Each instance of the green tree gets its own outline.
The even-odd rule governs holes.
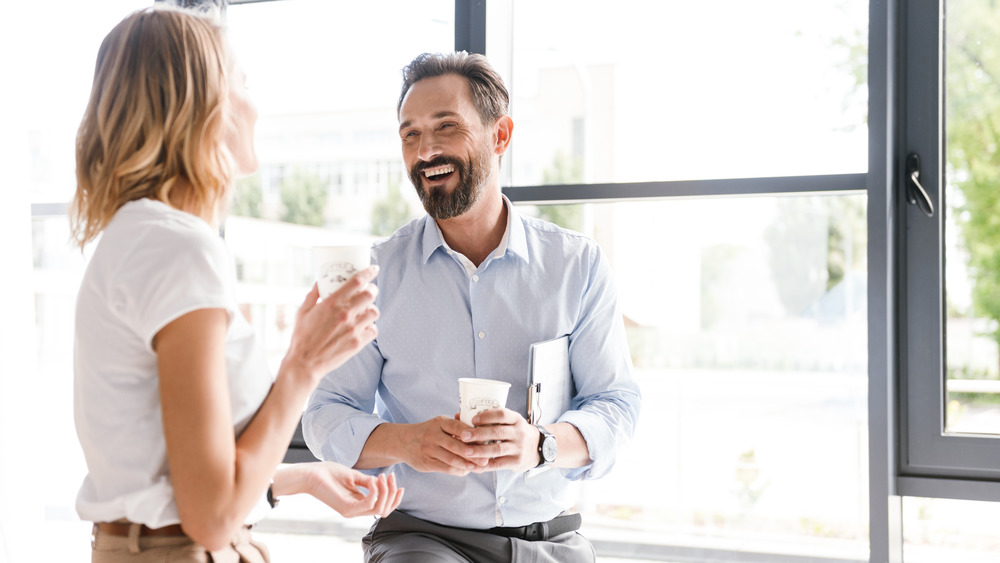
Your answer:
[[[555,153],[552,163],[543,172],[542,185],[579,184],[583,179],[583,163],[581,157],[569,157],[561,149]],[[560,204],[538,206],[538,217],[568,229],[581,232],[583,223],[583,209],[581,204]]]
[[[280,194],[284,210],[281,220],[285,222],[313,226],[322,226],[325,221],[324,212],[328,197],[327,188],[317,175],[296,168],[291,175],[285,177],[280,186]]]
[[[257,218],[261,218],[262,190],[261,179],[258,173],[254,175],[238,179],[235,184],[230,213],[237,216]]]
[[[371,233],[380,237],[389,235],[411,218],[411,211],[408,204],[400,192],[400,182],[396,178],[389,182],[386,195],[380,198],[374,203],[371,214]]]
[[[996,31],[1000,26],[1000,10],[995,1],[950,0],[947,23],[946,68],[947,179],[961,192],[952,205],[961,238],[969,256],[969,272],[973,283],[972,302],[975,314],[1000,322],[1000,152],[1000,52],[997,48]],[[1000,327],[990,335],[1000,344]]]
[[[865,269],[867,252],[867,219],[865,201],[859,197],[836,196],[824,198],[829,217],[827,247],[827,282],[826,287],[828,291],[843,281],[847,272],[852,269]]]

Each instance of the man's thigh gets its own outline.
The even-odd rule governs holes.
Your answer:
[[[397,533],[386,537],[379,537],[376,541],[369,543],[365,537],[365,559],[367,563],[477,563],[458,553],[455,548],[435,538],[419,533]]]
[[[546,541],[527,541],[507,538],[486,533],[442,526],[418,519],[397,511],[388,517],[378,520],[363,540],[366,562],[371,563],[507,563],[514,561],[526,561],[538,563],[592,563],[597,560],[591,543],[577,532],[566,533]]]

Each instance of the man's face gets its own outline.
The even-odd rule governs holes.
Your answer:
[[[448,219],[465,213],[480,197],[497,163],[492,136],[488,128],[483,125],[471,97],[470,89],[465,79],[457,75],[449,74],[417,81],[409,90],[400,109],[400,132],[404,162],[419,197],[429,215],[437,219]]]

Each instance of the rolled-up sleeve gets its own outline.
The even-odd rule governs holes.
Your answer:
[[[566,477],[572,479],[595,479],[606,475],[614,466],[619,448],[628,443],[633,436],[641,405],[640,391],[632,376],[632,364],[625,333],[623,318],[617,303],[617,294],[610,269],[597,245],[591,247],[591,257],[588,281],[581,296],[579,321],[571,334],[569,347],[570,365],[577,391],[570,410],[560,416],[559,421],[573,424],[582,434],[587,444],[591,461],[588,466],[563,472]]]
[[[383,360],[375,341],[366,347],[340,368],[326,375],[311,395],[303,416],[303,436],[311,452],[319,459],[338,462],[351,468],[355,465],[370,434],[383,420],[374,414],[376,390],[378,386]]]

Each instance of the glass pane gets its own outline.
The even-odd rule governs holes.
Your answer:
[[[26,134],[19,144],[28,148],[29,162],[29,183],[32,201],[40,203],[65,203],[71,198],[76,186],[74,146],[76,133],[90,94],[98,48],[107,33],[129,12],[152,5],[152,0],[108,0],[97,5],[86,2],[60,2],[54,5],[46,2],[26,2],[16,6],[25,12],[12,18],[25,22],[44,22],[45,33],[39,33],[40,26],[11,27],[22,57],[13,57],[27,62],[23,67],[14,67],[22,76],[12,76],[5,83],[21,86],[3,94],[15,98],[27,124]],[[58,18],[52,15],[58,10]]]
[[[368,4],[301,0],[228,6],[229,38],[248,75],[248,89],[260,112],[255,141],[261,164],[258,175],[239,181],[232,215],[224,225],[227,242],[236,259],[243,311],[255,326],[274,368],[283,356],[296,309],[312,282],[311,246],[371,240],[393,230],[422,209],[403,171],[395,109],[401,82],[400,69],[420,52],[453,50],[455,6],[451,0],[416,2],[396,0]],[[32,442],[45,450],[21,453],[26,460],[48,459],[53,451],[60,452],[59,463],[39,466],[38,481],[26,484],[40,505],[22,510],[44,519],[48,536],[78,538],[46,547],[61,550],[40,560],[78,560],[87,544],[91,526],[78,520],[73,504],[86,470],[74,430],[72,415],[72,338],[74,302],[88,254],[70,247],[65,205],[75,188],[73,141],[89,95],[97,49],[105,34],[130,11],[151,5],[152,0],[63,4],[58,19],[45,14],[46,3],[31,3],[32,20],[48,22],[46,35],[26,34],[22,43],[32,55],[29,75],[11,77],[10,84],[33,84],[31,96],[25,96],[28,127],[25,140],[30,150],[29,178],[33,201],[56,215],[36,216],[32,224],[39,391],[45,394],[26,399],[23,420],[38,420],[37,405],[46,404],[48,413]],[[298,197],[308,202],[297,214],[287,210]],[[293,502],[281,518],[296,519]]]
[[[236,259],[244,312],[257,330],[275,369],[286,349],[296,310],[312,280],[311,246],[372,242],[422,213],[422,207],[403,169],[395,110],[403,67],[420,52],[453,50],[454,37],[454,3],[450,0],[415,3],[403,0],[375,3],[344,3],[321,0],[300,0],[229,6],[228,13],[230,39],[247,74],[249,91],[259,109],[255,140],[260,163],[258,174],[238,182],[231,216],[226,225],[226,239]],[[358,26],[358,22],[379,21],[377,26]]]
[[[1000,74],[1000,39],[995,32],[1000,22],[1000,5],[972,0],[949,0],[946,5],[946,148],[945,187],[946,301],[947,323],[946,333],[947,383],[946,431],[961,433],[1000,434],[1000,354],[997,349],[1000,338],[1000,243],[1000,163],[998,117],[1000,113],[1000,92],[995,78]]]
[[[867,171],[867,1],[855,0],[816,3],[791,0],[739,1],[628,0],[616,3],[568,0],[523,4],[509,1],[488,3],[487,55],[500,67],[512,91],[512,114],[516,128],[505,181],[515,186],[566,183],[596,183],[855,173]]]
[[[996,532],[996,522],[1000,520],[1000,503],[992,502],[904,497],[902,526],[904,538],[903,550],[905,563],[933,563],[950,562],[973,563],[994,563],[1000,550],[1000,540]]]
[[[72,335],[75,300],[85,256],[69,245],[69,226],[63,211],[76,186],[74,150],[75,136],[89,96],[98,48],[106,33],[129,12],[151,5],[152,0],[109,0],[105,2],[24,2],[11,7],[13,12],[4,16],[5,50],[4,60],[6,92],[0,96],[17,115],[13,123],[1,117],[0,136],[11,160],[24,174],[15,173],[16,188],[31,195],[13,202],[41,204],[56,216],[37,216],[30,221],[33,269],[30,281],[34,325],[9,327],[32,335],[32,372],[5,376],[17,381],[18,400],[7,401],[9,420],[19,421],[0,430],[0,472],[17,482],[24,495],[6,506],[16,506],[17,513],[0,510],[0,560],[75,561],[89,559],[87,544],[92,524],[80,521],[74,507],[75,498],[86,471],[73,423]]]
[[[768,197],[548,206],[519,208],[595,237],[613,265],[632,356],[644,403],[636,435],[606,479],[583,482],[580,504],[589,537],[595,540],[655,544],[663,549],[694,548],[792,554],[841,560],[868,560],[866,234],[864,195]],[[635,486],[646,481],[653,470],[658,484],[652,489]]]

